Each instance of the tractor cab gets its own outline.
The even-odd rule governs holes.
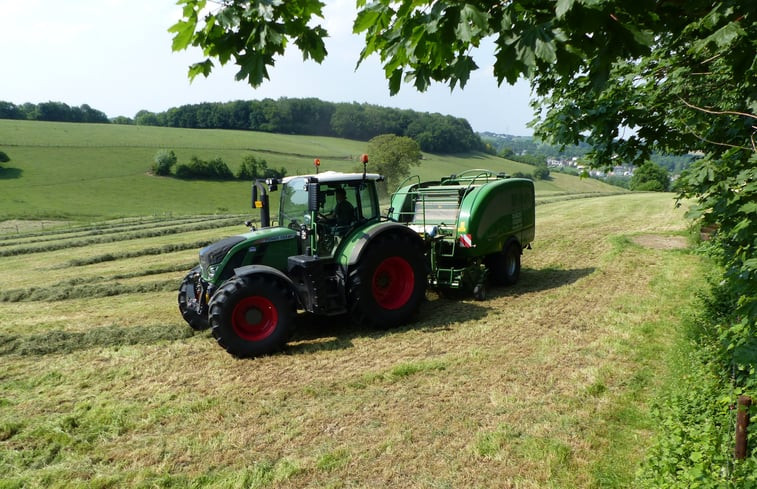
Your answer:
[[[376,183],[383,178],[377,174],[324,172],[316,175],[294,176],[283,179],[282,183],[279,213],[279,225],[299,232],[301,242],[300,253],[307,255],[331,256],[341,240],[354,229],[369,221],[378,219],[380,215]]]

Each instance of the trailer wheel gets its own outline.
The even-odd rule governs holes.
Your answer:
[[[291,336],[295,317],[295,305],[290,291],[276,279],[263,275],[248,276],[232,278],[221,286],[212,297],[209,308],[210,323],[213,335],[221,346],[234,356],[244,358],[268,354],[280,350]]]
[[[518,281],[521,267],[521,250],[517,241],[510,241],[505,247],[502,252],[491,255],[487,258],[487,264],[490,270],[490,276],[496,285],[513,285]]]
[[[203,303],[203,288],[200,282],[200,268],[199,266],[192,269],[183,280],[179,288],[178,295],[178,304],[180,312],[185,320],[193,330],[199,331],[204,330],[209,328],[208,315],[208,309],[207,305]]]
[[[367,324],[375,327],[390,328],[407,322],[418,307],[425,295],[426,279],[424,256],[421,249],[407,237],[395,234],[377,237],[365,252],[358,263],[351,271],[349,277],[349,293],[350,311],[354,321],[360,324]]]

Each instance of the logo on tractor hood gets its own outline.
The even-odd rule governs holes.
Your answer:
[[[294,239],[297,237],[297,234],[285,234],[283,235],[274,236],[263,238],[255,241],[251,244],[254,246],[266,243]]]

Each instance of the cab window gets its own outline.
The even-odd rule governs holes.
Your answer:
[[[294,178],[282,187],[280,206],[280,225],[292,227],[296,227],[303,223],[305,215],[308,215],[308,195],[306,183],[306,178]]]

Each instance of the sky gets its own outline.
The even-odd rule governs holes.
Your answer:
[[[87,104],[111,117],[122,116],[133,117],[142,108],[157,113],[179,105],[209,102],[313,97],[332,102],[354,102],[449,115],[467,119],[475,131],[517,135],[532,135],[532,130],[525,125],[533,118],[529,103],[530,91],[527,82],[498,86],[492,73],[493,49],[491,45],[481,46],[474,55],[480,68],[472,74],[464,89],[451,91],[446,85],[434,84],[423,94],[410,85],[404,83],[398,95],[391,96],[379,59],[374,55],[354,70],[363,44],[361,37],[352,34],[355,0],[327,0],[322,23],[329,33],[325,43],[329,54],[322,64],[303,60],[300,51],[292,45],[269,72],[270,79],[257,89],[233,79],[237,69],[231,64],[217,66],[208,78],[197,77],[191,84],[187,76],[188,65],[205,59],[199,49],[176,52],[171,51],[172,35],[167,29],[181,18],[181,9],[171,0],[0,0],[0,100],[17,104],[54,101],[76,106]]]

